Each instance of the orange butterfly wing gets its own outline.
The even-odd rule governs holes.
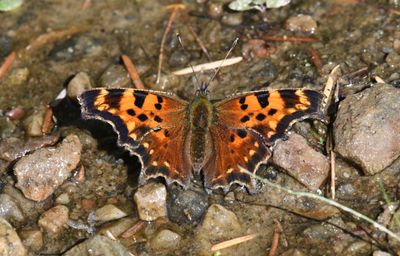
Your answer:
[[[84,92],[78,99],[82,107],[82,116],[86,119],[99,119],[110,124],[117,133],[119,145],[127,149],[129,152],[138,156],[142,164],[142,170],[145,178],[161,176],[166,178],[167,182],[176,181],[182,185],[187,186],[190,180],[191,174],[191,166],[187,154],[187,127],[184,122],[187,105],[185,101],[173,97],[166,93],[145,90],[129,89],[95,89]]]
[[[256,172],[259,165],[266,162],[270,156],[270,152],[269,148],[274,145],[275,141],[284,137],[286,131],[296,121],[312,117],[318,118],[322,116],[320,109],[321,94],[312,90],[306,90],[287,89],[285,90],[265,90],[253,92],[249,92],[241,94],[215,104],[217,118],[216,125],[212,127],[210,131],[213,142],[213,147],[214,153],[212,159],[205,165],[204,172],[206,185],[213,188],[228,186],[233,183],[253,186],[251,177],[243,172],[241,167],[253,173]]]

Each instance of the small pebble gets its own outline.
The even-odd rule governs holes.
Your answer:
[[[111,255],[126,256],[133,255],[118,241],[116,241],[108,237],[100,235],[97,235],[83,242],[78,244],[66,252],[63,256],[73,256],[80,255],[84,256],[95,255]]]
[[[9,119],[13,121],[20,120],[24,117],[26,113],[23,107],[19,106],[17,107],[16,107],[7,112],[6,111],[6,115]]]
[[[88,211],[94,208],[96,204],[95,200],[87,199],[82,199],[81,204],[82,209],[85,209],[83,210]]]
[[[41,136],[43,135],[42,130],[42,126],[44,119],[44,109],[40,109],[40,110],[33,111],[35,112],[29,116],[24,120],[23,124],[26,135],[34,137],[37,136]]]
[[[70,201],[70,199],[68,193],[63,193],[56,198],[56,203],[59,204],[64,204],[64,205],[69,203]]]
[[[217,204],[212,204],[208,209],[203,221],[197,231],[198,236],[208,240],[211,239],[217,240],[230,238],[233,236],[238,235],[241,230],[241,225],[236,215],[232,211],[228,210],[222,206]]]
[[[70,81],[68,84],[67,89],[67,95],[72,99],[76,99],[80,94],[89,89],[92,88],[91,82],[90,78],[88,74],[84,72],[80,72],[74,76]]]
[[[207,13],[209,17],[216,19],[221,17],[223,13],[223,3],[222,3],[218,1],[209,1],[207,5]]]
[[[317,28],[317,24],[316,22],[311,16],[307,15],[299,15],[297,16],[291,17],[287,20],[285,25],[287,30],[292,31],[298,31],[306,33],[314,34],[316,32]]]
[[[24,222],[25,218],[23,213],[20,208],[13,199],[12,197],[7,194],[0,194],[0,216],[5,219],[11,223],[15,224]]]
[[[385,60],[387,64],[391,66],[393,68],[399,68],[400,66],[400,56],[397,52],[393,51],[387,55]]]
[[[69,210],[66,206],[60,205],[58,205],[48,210],[41,215],[38,221],[38,225],[42,228],[49,237],[56,236],[54,237],[59,237],[62,233],[67,225],[67,224],[69,217]]]
[[[26,249],[24,247],[18,235],[15,231],[13,227],[4,219],[0,217],[0,255],[11,256],[23,256],[27,255]]]
[[[166,229],[165,229],[156,233],[154,237],[152,238],[150,242],[150,246],[153,250],[162,251],[168,250],[172,250],[177,248],[181,240],[181,236],[178,234],[170,230]]]
[[[125,217],[127,214],[115,206],[111,204],[108,204],[100,208],[95,211],[95,220],[100,223],[118,219]]]
[[[242,48],[242,53],[245,58],[253,57],[260,58],[264,58],[272,54],[276,51],[276,48],[271,45],[267,44],[264,40],[258,39],[252,39],[245,43]]]
[[[243,20],[243,18],[242,13],[233,13],[231,14],[227,14],[223,16],[221,21],[224,25],[233,26],[238,26],[242,24]]]
[[[137,206],[138,210],[139,218],[145,221],[153,221],[160,217],[164,217],[167,216],[166,198],[167,196],[166,189],[164,185],[159,183],[148,183],[138,189],[134,196],[134,200]]]
[[[123,66],[119,65],[116,65],[112,64],[107,68],[101,76],[100,79],[99,84],[100,82],[100,87],[113,88],[119,88],[132,87],[131,84],[131,80],[128,73]]]
[[[43,245],[43,236],[42,232],[38,229],[34,229],[30,230],[22,230],[20,233],[21,238],[24,245],[25,246],[31,250],[35,252],[39,251],[42,249]]]
[[[190,59],[188,55],[183,52],[179,51],[174,51],[171,55],[168,61],[168,64],[172,67],[182,67],[186,66]]]

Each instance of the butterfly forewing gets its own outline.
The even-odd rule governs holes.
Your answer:
[[[185,101],[172,97],[165,93],[144,90],[128,89],[94,89],[83,93],[79,98],[79,101],[82,106],[82,116],[86,119],[100,119],[110,124],[118,134],[118,143],[133,154],[138,155],[142,163],[142,167],[145,177],[152,177],[163,176],[169,181],[177,181],[186,187],[190,179],[191,167],[186,155],[186,146],[187,127],[185,124],[185,112],[187,105]]]

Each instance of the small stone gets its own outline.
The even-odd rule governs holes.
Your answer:
[[[170,230],[166,229],[162,230],[155,234],[155,236],[151,239],[150,243],[150,247],[154,250],[161,251],[177,249],[178,245],[181,240],[181,236],[178,234]]]
[[[4,219],[0,217],[0,255],[18,256],[22,256],[27,255],[26,249],[24,247],[18,235],[10,224]]]
[[[64,205],[69,203],[70,201],[70,199],[68,193],[63,193],[56,198],[56,203],[59,204],[64,204]]]
[[[317,190],[322,185],[329,175],[330,165],[326,157],[322,154],[316,151],[308,145],[306,140],[301,136],[295,133],[291,133],[286,141],[279,141],[274,150],[272,159],[275,164],[284,169],[293,177],[311,190]]]
[[[131,81],[129,75],[122,65],[116,65],[112,64],[107,68],[101,76],[99,81],[101,87],[112,88],[121,88],[130,87]]]
[[[98,235],[81,243],[75,246],[64,254],[64,256],[73,256],[78,255],[82,256],[103,255],[126,256],[131,255],[129,251],[122,245],[117,241],[111,239],[105,236]]]
[[[225,25],[232,26],[236,26],[241,25],[243,21],[243,17],[242,13],[233,13],[231,14],[227,14],[222,16],[221,22]]]
[[[286,251],[281,254],[281,256],[305,256],[305,254],[301,251],[298,249],[290,249]]]
[[[393,68],[399,68],[400,66],[400,56],[397,52],[393,51],[391,51],[386,57],[385,62]]]
[[[118,219],[125,217],[127,214],[115,206],[111,204],[108,204],[100,208],[95,211],[95,220],[100,223]]]
[[[374,175],[390,165],[395,159],[399,158],[400,154],[400,115],[400,90],[388,84],[376,84],[376,85],[359,93],[348,96],[341,102],[337,116],[334,125],[334,130],[335,150],[340,156],[361,167],[365,175]]]
[[[372,254],[372,256],[392,256],[392,254],[388,253],[389,252],[379,251],[374,251]]]
[[[38,136],[42,136],[43,135],[42,130],[42,126],[44,119],[44,109],[38,109],[40,110],[35,110],[34,113],[29,116],[24,120],[23,124],[25,132],[28,136],[32,136],[33,137]]]
[[[188,55],[183,52],[179,51],[174,51],[171,55],[168,61],[168,64],[172,67],[182,67],[186,65],[189,61],[190,59]]]
[[[68,84],[67,89],[67,95],[72,99],[76,99],[80,94],[89,89],[92,88],[91,82],[90,78],[88,74],[84,72],[80,72],[74,76],[70,81]]]
[[[243,45],[242,49],[242,53],[245,58],[254,58],[252,57],[260,58],[264,58],[272,54],[276,51],[276,48],[271,45],[267,44],[264,40],[258,39],[251,39]]]
[[[8,221],[12,223],[21,223],[25,221],[25,218],[23,213],[20,208],[13,199],[12,197],[6,194],[0,194],[0,216]]]
[[[198,236],[203,239],[210,240],[210,239],[217,240],[232,238],[233,236],[238,235],[241,230],[241,226],[237,217],[233,212],[228,210],[222,206],[217,204],[212,204],[208,209],[203,221],[197,231]]]
[[[285,25],[287,30],[292,31],[298,31],[312,34],[316,32],[317,28],[317,24],[316,22],[311,16],[307,15],[300,15],[292,17],[291,17],[287,20]]]
[[[26,112],[21,106],[19,106],[12,108],[10,111],[6,112],[6,116],[11,120],[16,121],[14,120],[19,120],[23,118],[25,116]]]
[[[208,206],[208,199],[207,195],[203,192],[203,193],[190,190],[183,190],[178,188],[169,190],[167,202],[168,202],[168,216],[171,221],[178,223],[183,223],[192,224],[198,222],[203,216]]]
[[[209,1],[207,5],[207,12],[208,16],[214,19],[220,18],[222,16],[223,12],[223,3],[218,1]]]
[[[56,147],[41,148],[29,155],[22,157],[16,164],[14,168],[14,172],[17,177],[18,182],[16,185],[24,194],[28,198],[35,201],[40,201],[45,199],[53,193],[55,189],[65,181],[69,177],[71,173],[77,166],[80,161],[82,146],[77,135],[69,135],[63,140],[61,144]]]
[[[40,137],[30,138],[26,141],[18,138],[10,137],[6,139],[0,140],[0,159],[10,162],[16,160],[16,159],[25,155],[28,153],[40,148],[51,145],[53,145],[57,142],[59,138],[59,134],[55,134],[53,135],[46,135]]]
[[[81,204],[82,209],[85,209],[83,210],[88,211],[94,208],[96,204],[97,203],[93,200],[89,199],[82,199]]]
[[[66,206],[60,205],[54,207],[43,213],[40,217],[38,221],[38,225],[44,230],[47,235],[52,236],[59,237],[62,233],[67,225],[67,224],[69,217],[69,210]]]
[[[164,185],[159,183],[148,183],[138,189],[134,196],[134,200],[137,206],[138,210],[139,218],[145,221],[153,221],[160,217],[164,217],[167,216],[166,198],[167,196],[166,189]]]
[[[20,237],[21,235],[22,242],[28,249],[36,252],[41,250],[43,246],[43,236],[42,232],[38,229],[34,229],[32,230],[22,230],[20,233]]]
[[[0,35],[0,59],[2,59],[10,54],[13,49],[13,45],[12,38],[8,36],[3,34],[4,35]]]

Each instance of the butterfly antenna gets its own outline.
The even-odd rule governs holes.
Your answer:
[[[189,55],[188,51],[186,49],[183,44],[181,37],[179,33],[176,34],[176,35],[180,45],[181,45],[182,48],[185,53]],[[189,65],[191,68],[196,81],[198,86],[201,87],[199,80],[195,72],[194,68],[190,62]]]
[[[206,85],[206,89],[208,86],[214,79],[219,72],[221,68],[232,51],[236,46],[239,40],[239,38],[237,37],[232,44],[231,48],[230,48],[225,57],[221,63],[218,67],[213,75],[209,80]]]

